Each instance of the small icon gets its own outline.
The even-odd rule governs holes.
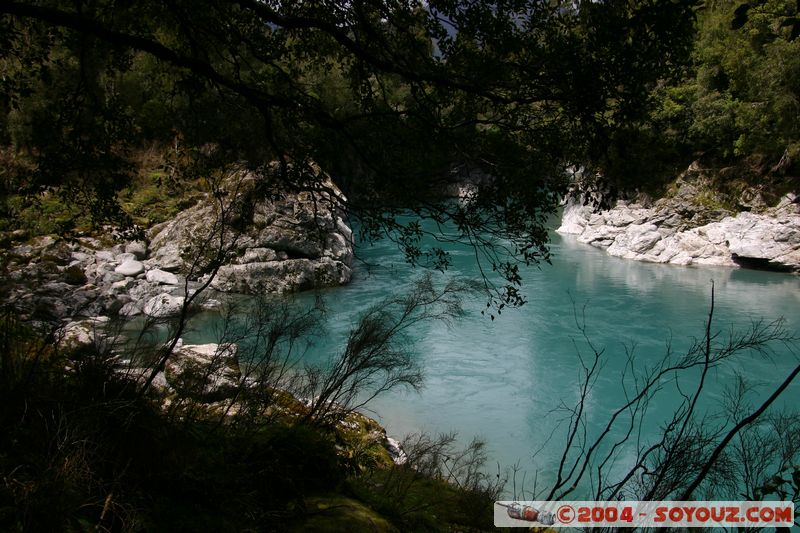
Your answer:
[[[575,512],[572,506],[567,505],[563,505],[558,508],[557,514],[560,522],[566,524],[571,523],[575,518]]]
[[[538,522],[544,525],[553,525],[555,521],[553,514],[549,512],[539,510],[533,507],[519,504],[517,501],[509,505],[498,503],[501,507],[506,507],[508,516],[515,519],[533,522]]]

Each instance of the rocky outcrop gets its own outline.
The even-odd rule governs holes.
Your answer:
[[[349,281],[353,255],[352,232],[344,221],[340,208],[345,199],[332,182],[319,171],[320,183],[317,191],[280,195],[267,189],[268,177],[239,172],[229,178],[219,196],[225,203],[224,216],[217,202],[208,199],[181,213],[174,219],[152,229],[149,242],[142,240],[112,244],[88,237],[69,240],[47,236],[21,243],[28,235],[10,234],[7,249],[0,251],[0,267],[4,268],[4,282],[0,288],[0,300],[12,305],[22,317],[48,321],[83,317],[145,314],[158,319],[178,315],[185,299],[210,280],[210,258],[218,251],[224,262],[209,286],[215,291],[253,294],[288,292],[343,284]],[[220,219],[226,222],[225,238],[221,249],[216,238]],[[209,299],[206,306],[217,301]]]
[[[269,292],[281,293],[342,284],[349,282],[353,255],[352,232],[344,221],[341,209],[345,198],[328,177],[320,176],[321,185],[317,190],[278,196],[266,193],[269,177],[250,174],[240,174],[232,177],[225,185],[233,197],[228,211],[236,213],[237,219],[226,221],[231,230],[220,233],[217,222],[224,216],[215,202],[207,200],[183,212],[173,220],[153,230],[151,244],[151,257],[144,263],[150,268],[187,273],[194,267],[192,262],[198,253],[198,245],[212,250],[223,250],[231,260],[220,268],[210,286],[218,291],[254,294]]]
[[[237,355],[237,346],[233,344],[216,344],[212,343],[200,345],[182,345],[175,350],[168,360],[164,371],[166,382],[181,395],[195,398],[210,402],[232,397],[240,387],[241,377]]]
[[[106,339],[105,328],[108,324],[110,318],[103,316],[99,316],[83,320],[69,322],[62,327],[56,334],[56,339],[62,349],[72,352],[86,348],[95,347],[98,351],[102,349],[102,345]]]
[[[759,213],[743,211],[737,214],[721,209],[697,204],[698,189],[686,183],[676,195],[653,203],[620,201],[612,209],[595,213],[592,208],[575,199],[565,204],[561,226],[556,231],[566,234],[575,234],[580,242],[603,248],[611,255],[628,259],[683,265],[715,265],[751,267],[785,271],[800,271],[800,203],[794,194],[787,195],[773,208],[762,207]]]
[[[143,311],[145,315],[156,318],[170,317],[179,315],[184,305],[185,300],[185,296],[174,296],[168,293],[162,293],[151,298],[144,304]]]

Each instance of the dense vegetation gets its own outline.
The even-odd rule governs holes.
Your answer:
[[[698,156],[714,167],[736,166],[731,179],[766,183],[779,193],[791,189],[798,171],[798,11],[796,3],[782,0],[594,3],[504,1],[493,4],[462,2],[358,2],[338,7],[324,3],[178,2],[9,2],[2,7],[0,130],[3,162],[2,206],[6,229],[28,224],[38,231],[65,231],[105,223],[150,225],[181,207],[155,205],[187,189],[197,191],[197,179],[235,161],[257,167],[276,159],[284,163],[283,188],[314,188],[287,163],[317,161],[349,196],[348,210],[361,219],[365,237],[393,236],[402,244],[410,260],[445,267],[448,259],[441,249],[419,249],[420,226],[398,223],[394,214],[405,209],[458,226],[457,240],[477,244],[488,253],[482,260],[502,273],[509,287],[500,295],[506,303],[516,303],[517,263],[547,259],[542,223],[564,189],[563,167],[575,163],[597,169],[620,190],[644,189],[657,194]],[[454,206],[441,197],[450,185],[472,178],[481,181],[475,201]],[[33,200],[54,223],[38,228],[24,209]],[[495,246],[500,239],[513,244],[506,249]]]
[[[744,180],[752,184],[764,184],[767,192],[784,193],[797,188],[800,171],[800,44],[800,10],[794,1],[768,0],[747,3],[735,1],[719,0],[704,2],[699,11],[691,61],[678,81],[662,81],[651,93],[651,107],[645,120],[622,129],[609,153],[606,171],[624,187],[649,189],[663,193],[665,185],[697,158],[716,168],[739,167],[723,175],[718,187],[724,188],[727,180]]]
[[[442,248],[421,249],[422,225],[397,221],[407,211],[456,227],[457,234],[437,237],[476,245],[479,259],[501,273],[505,286],[493,294],[495,307],[520,304],[518,264],[547,260],[545,221],[565,190],[564,168],[574,163],[598,170],[622,189],[660,189],[698,155],[720,167],[737,165],[736,179],[767,180],[779,191],[796,186],[800,153],[800,15],[796,4],[785,0],[696,2],[692,0],[432,2],[378,1],[333,2],[41,0],[0,3],[0,230],[31,234],[104,232],[107,223],[132,233],[172,216],[208,190],[207,181],[238,164],[258,168],[277,160],[281,170],[277,190],[320,190],[301,167],[318,162],[348,195],[347,211],[360,219],[364,238],[396,238],[410,261],[446,268],[448,259]],[[409,449],[415,468],[394,466],[346,440],[334,426],[290,419],[220,419],[190,398],[180,410],[164,412],[162,401],[143,394],[137,385],[113,372],[114,359],[107,353],[64,353],[50,331],[36,332],[7,313],[2,316],[0,382],[0,528],[38,530],[260,530],[317,527],[332,517],[320,508],[347,509],[344,519],[409,530],[488,526],[490,498],[500,489],[475,473],[483,458],[478,444],[462,455],[465,470],[451,476],[452,438],[419,439]],[[460,203],[448,199],[449,186],[476,181],[476,193]]]
[[[519,304],[517,264],[547,259],[545,217],[554,210],[564,186],[563,169],[568,162],[600,160],[614,131],[645,113],[649,92],[659,80],[676,74],[690,52],[693,0],[595,3],[503,1],[492,4],[480,2],[386,2],[373,0],[341,5],[335,2],[151,2],[6,2],[0,8],[2,29],[3,121],[0,136],[13,147],[7,157],[25,159],[7,179],[4,195],[58,190],[97,222],[130,220],[115,200],[136,174],[137,154],[154,142],[166,153],[165,179],[190,180],[240,160],[256,167],[277,159],[283,167],[281,187],[312,189],[320,184],[308,182],[288,164],[315,161],[333,176],[348,197],[347,209],[360,218],[365,235],[374,238],[388,233],[402,244],[410,261],[445,267],[448,256],[440,249],[419,249],[420,225],[397,223],[396,213],[409,209],[459,229],[450,239],[477,245],[485,254],[482,261],[502,274],[508,286],[497,295],[501,303]],[[442,192],[469,177],[485,179],[471,202],[449,203]],[[17,213],[6,201],[8,219]]]
[[[420,386],[420,373],[402,331],[420,320],[452,319],[459,313],[459,295],[467,288],[458,282],[437,290],[424,278],[409,295],[387,299],[359,318],[341,355],[327,366],[307,367],[301,357],[311,336],[320,326],[321,310],[291,305],[284,301],[259,301],[247,315],[229,309],[220,343],[238,343],[243,380],[209,392],[209,374],[216,363],[181,371],[173,389],[146,385],[146,378],[162,353],[163,328],[175,328],[184,318],[155,320],[135,331],[121,322],[99,326],[93,343],[68,343],[59,325],[35,328],[6,312],[0,318],[0,451],[0,528],[4,531],[393,531],[439,531],[454,526],[487,530],[491,525],[491,503],[502,488],[502,479],[485,473],[486,453],[478,440],[461,449],[453,435],[410,435],[404,443],[404,462],[396,465],[383,445],[383,428],[355,411],[369,396],[402,384]]]

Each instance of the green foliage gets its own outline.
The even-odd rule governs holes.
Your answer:
[[[659,79],[673,75],[688,56],[695,0],[655,0],[627,2],[501,2],[494,4],[443,0],[428,3],[374,0],[347,4],[307,2],[148,1],[129,3],[100,0],[88,3],[73,1],[17,2],[0,4],[0,23],[6,31],[0,43],[0,69],[3,73],[3,136],[28,157],[35,168],[10,188],[32,194],[57,185],[97,221],[132,222],[119,207],[119,195],[135,176],[133,153],[144,143],[181,141],[192,153],[176,173],[194,180],[198,168],[244,161],[255,168],[279,159],[283,186],[288,190],[319,187],[313,173],[289,171],[317,161],[347,194],[349,211],[360,217],[367,236],[398,235],[414,231],[397,220],[409,208],[418,216],[457,226],[458,234],[449,238],[488,250],[483,259],[504,277],[507,287],[496,294],[496,305],[520,305],[518,265],[547,260],[545,219],[553,212],[564,189],[563,170],[565,163],[599,160],[619,129],[644,115],[648,95]],[[472,202],[450,202],[445,192],[469,176],[483,176]],[[407,248],[410,262],[432,258],[435,267],[448,263],[443,248],[417,249]],[[133,213],[142,222],[163,216]]]
[[[420,379],[419,369],[407,359],[408,347],[402,332],[410,325],[429,318],[451,319],[460,312],[459,295],[465,288],[455,282],[435,291],[429,278],[424,278],[407,297],[395,296],[384,305],[392,312],[373,311],[362,317],[343,356],[331,364],[349,369],[343,374],[302,369],[298,359],[305,338],[319,327],[319,309],[295,309],[285,301],[260,301],[248,313],[229,314],[218,332],[224,349],[206,359],[177,361],[179,354],[167,353],[182,372],[166,366],[163,373],[171,386],[144,387],[144,376],[151,375],[164,354],[163,337],[150,338],[153,329],[166,328],[176,335],[185,319],[146,321],[140,331],[125,329],[125,340],[120,340],[122,324],[107,323],[96,333],[94,344],[80,345],[74,340],[63,340],[59,328],[37,332],[10,313],[0,315],[0,457],[0,530],[37,530],[204,531],[303,528],[334,514],[334,525],[346,519],[376,520],[388,531],[396,524],[412,529],[406,516],[416,511],[417,500],[401,500],[392,505],[393,517],[383,518],[370,509],[371,499],[351,500],[353,488],[395,466],[383,443],[385,432],[376,422],[353,410],[394,385],[397,377]],[[486,459],[481,445],[472,446],[469,453],[454,450],[451,439],[422,448],[438,450],[411,454],[416,466],[397,477],[425,484],[425,476],[448,499],[437,504],[438,523],[429,515],[424,520],[438,525],[456,515],[453,506],[487,521],[488,498],[479,469]],[[201,393],[221,361],[237,372],[224,387]],[[343,380],[324,380],[323,401],[301,402],[296,397],[315,397],[307,385],[322,375]],[[322,509],[336,492],[350,511]],[[238,363],[224,358],[232,341],[238,345]],[[376,313],[388,321],[386,328],[374,321]]]
[[[445,531],[449,524],[456,524],[460,527],[488,530],[493,528],[491,503],[500,497],[505,481],[498,473],[496,477],[486,473],[487,456],[484,443],[476,439],[461,449],[456,443],[456,434],[443,434],[433,437],[423,433],[408,436],[402,445],[407,458],[403,465],[394,465],[388,469],[375,470],[350,482],[355,493],[374,508],[407,531]]]
[[[43,336],[4,314],[0,326],[0,398],[5,406],[0,416],[0,528],[4,531],[81,531],[91,529],[130,531],[224,531],[269,527],[291,517],[309,494],[337,490],[347,474],[330,434],[307,426],[276,423],[238,430],[233,425],[221,432],[214,418],[195,417],[190,423],[166,416],[159,405],[136,395],[136,388],[122,375],[112,371],[113,360],[91,349],[75,354],[60,351],[52,336]]]
[[[796,3],[782,0],[763,0],[747,3],[730,0],[717,0],[704,3],[698,12],[692,61],[679,79],[664,79],[650,94],[648,114],[624,124],[612,135],[608,150],[599,167],[624,190],[642,189],[656,195],[664,194],[667,183],[701,155],[710,164],[721,167],[744,163],[743,167],[752,167],[762,182],[765,174],[797,176],[797,154],[800,138],[800,29]],[[797,186],[769,178],[766,190],[782,191]]]

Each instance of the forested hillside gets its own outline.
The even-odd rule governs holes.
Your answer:
[[[653,188],[657,192],[698,158],[718,168],[741,165],[738,171],[729,173],[731,179],[745,179],[753,183],[763,182],[781,192],[796,190],[798,185],[800,149],[800,39],[800,15],[796,2],[767,0],[758,2],[710,1],[698,6],[696,29],[691,60],[678,80],[660,82],[651,94],[651,107],[646,119],[636,127],[621,131],[614,147],[609,153],[610,160],[605,170],[629,187]]]

